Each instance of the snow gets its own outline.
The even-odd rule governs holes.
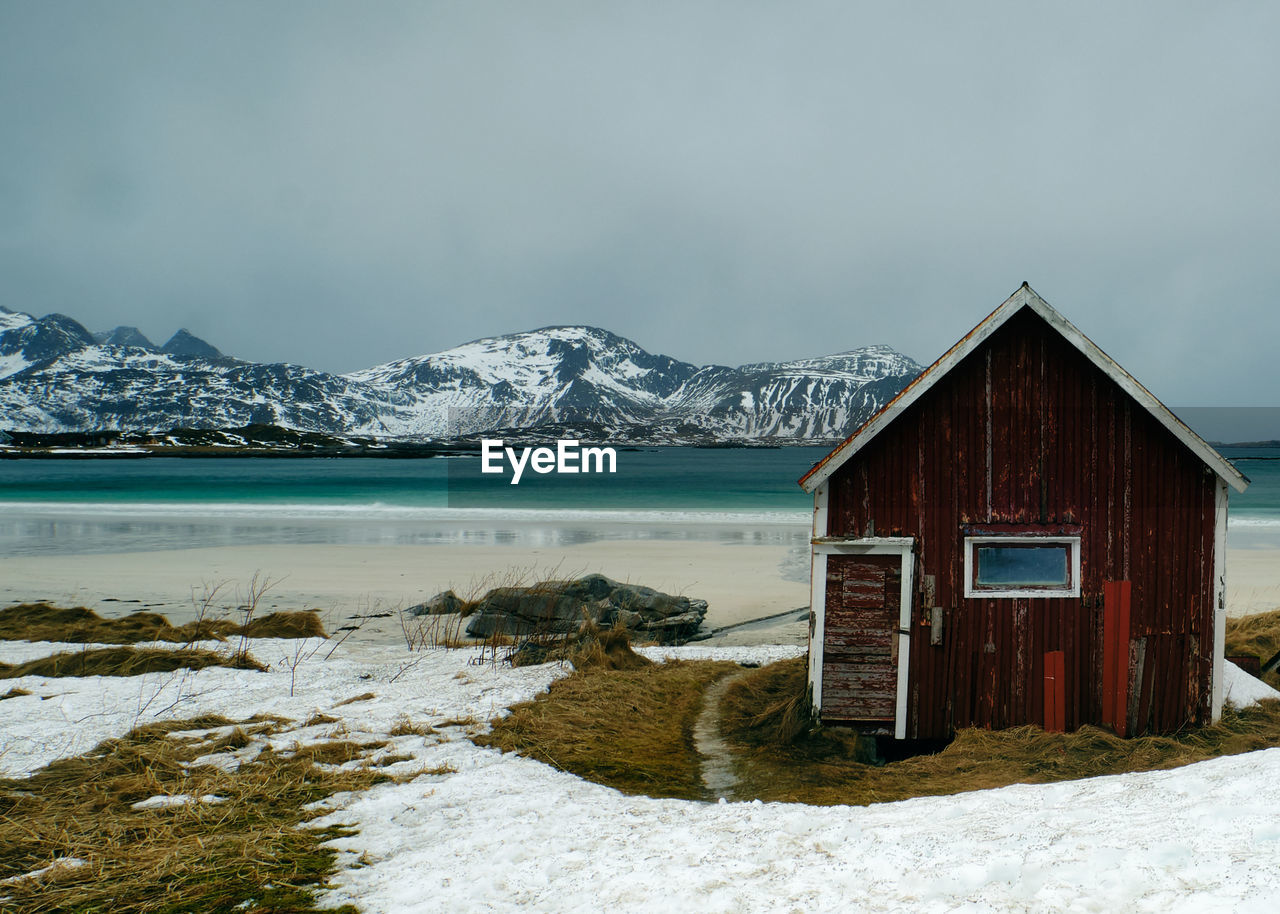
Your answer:
[[[323,801],[317,826],[342,823],[359,831],[330,843],[341,852],[326,904],[354,903],[363,911],[771,911],[1232,911],[1267,908],[1280,877],[1280,749],[1226,757],[1176,769],[925,798],[868,807],[812,807],[754,802],[708,804],[627,796],[534,761],[475,746],[465,737],[515,702],[531,698],[566,671],[554,665],[515,669],[476,662],[470,650],[409,654],[401,647],[371,644],[332,646],[320,640],[258,639],[250,650],[272,668],[266,673],[217,669],[126,678],[46,679],[28,676],[10,683],[34,694],[0,701],[0,775],[16,777],[149,720],[216,712],[238,720],[260,712],[292,718],[289,728],[208,760],[233,769],[268,742],[277,751],[332,737],[391,740],[379,753],[413,756],[388,767],[389,772],[440,771]],[[715,657],[758,663],[796,654],[795,648],[692,648],[646,649],[653,657]],[[79,646],[0,642],[0,659],[12,662]],[[405,719],[435,727],[437,734],[388,737],[386,732]],[[1231,700],[1247,703],[1244,679],[1227,670]],[[339,722],[305,725],[317,711]],[[196,800],[169,797],[143,801],[158,805]]]
[[[227,798],[211,794],[203,795],[199,797],[183,794],[176,795],[164,795],[154,796],[132,804],[131,808],[135,810],[157,809],[183,806],[195,804],[216,804],[224,802]]]
[[[269,406],[276,423],[305,429],[345,433],[398,436],[461,434],[483,428],[537,425],[552,421],[596,422],[614,425],[694,424],[706,434],[723,439],[774,435],[842,437],[858,418],[880,406],[881,394],[866,394],[867,383],[887,377],[915,375],[918,365],[882,346],[818,358],[729,368],[722,366],[699,367],[647,353],[634,343],[593,327],[572,326],[548,328],[475,341],[435,354],[409,358],[342,375],[331,375],[281,363],[269,365],[181,357],[128,346],[87,345],[33,368],[19,355],[0,357],[0,380],[26,368],[22,377],[0,387],[0,411],[10,416],[12,427],[49,431],[104,427],[151,428],[185,424],[240,426]],[[0,334],[34,323],[30,316],[9,314],[0,324]],[[197,412],[174,418],[173,404],[185,403]]]
[[[28,367],[31,363],[25,358],[21,352],[6,354],[0,354],[0,378],[4,378],[17,373]]]
[[[1240,708],[1268,699],[1280,699],[1280,693],[1261,680],[1245,672],[1232,662],[1224,661],[1223,665],[1224,677],[1224,685],[1223,694],[1224,700]]]
[[[5,309],[0,309],[0,333],[21,329],[34,323],[34,318],[30,315],[23,312],[13,311]]]
[[[40,880],[46,877],[55,877],[69,870],[73,870],[86,865],[87,861],[74,857],[62,856],[54,859],[49,865],[27,873],[6,878],[0,881],[0,885],[15,884],[29,880],[34,881]]]

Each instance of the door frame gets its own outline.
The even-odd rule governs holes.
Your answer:
[[[831,555],[899,555],[901,562],[901,587],[898,635],[898,660],[894,739],[905,739],[907,728],[907,705],[914,562],[914,537],[814,537],[811,541],[811,606],[813,621],[809,655],[809,676],[814,714],[821,715],[823,650],[825,639],[826,558]]]

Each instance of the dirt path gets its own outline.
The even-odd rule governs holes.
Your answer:
[[[704,787],[710,799],[731,798],[738,781],[734,768],[734,755],[720,734],[719,725],[720,715],[719,710],[721,698],[730,684],[738,679],[743,673],[729,673],[716,681],[705,691],[703,706],[693,727],[693,738],[695,747],[701,757],[701,775]]]

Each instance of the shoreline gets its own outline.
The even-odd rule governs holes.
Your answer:
[[[62,606],[83,605],[111,618],[142,610],[162,613],[177,625],[194,618],[206,592],[220,586],[209,605],[216,617],[231,617],[249,598],[246,591],[255,575],[271,584],[259,602],[258,611],[317,609],[330,632],[368,616],[356,636],[363,641],[396,642],[403,638],[398,612],[450,588],[466,599],[492,587],[600,573],[620,581],[708,600],[705,630],[730,628],[715,643],[765,643],[772,637],[793,644],[808,624],[787,615],[809,604],[809,558],[807,546],[763,536],[762,541],[744,537],[736,541],[684,539],[598,539],[582,542],[535,542],[391,545],[273,544],[213,546],[174,550],[0,557],[0,606],[44,600]],[[1227,549],[1227,615],[1248,615],[1280,608],[1280,548]],[[766,616],[780,616],[775,624],[759,623]]]
[[[367,620],[355,637],[372,641],[399,641],[403,637],[397,612],[451,588],[466,598],[493,587],[599,572],[620,581],[708,600],[705,629],[721,628],[808,606],[808,553],[790,545],[671,540],[613,540],[567,545],[281,545],[227,546],[147,552],[0,557],[0,605],[46,600],[58,605],[83,605],[111,618],[142,610],[160,612],[176,625],[194,618],[205,592],[221,585],[210,606],[218,616],[231,614],[249,599],[246,591],[255,574],[273,583],[258,604],[258,611],[318,609],[329,632],[362,616],[389,615]]]

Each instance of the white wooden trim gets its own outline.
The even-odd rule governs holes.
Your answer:
[[[1223,480],[1241,493],[1249,486],[1249,480],[1171,412],[1151,393],[1025,283],[980,324],[920,375],[866,424],[836,448],[800,481],[803,488],[811,492],[874,438],[902,412],[922,396],[971,352],[1023,308],[1029,308],[1041,316],[1061,335],[1148,411]]]
[[[1215,491],[1214,569],[1213,573],[1214,585],[1213,597],[1214,621],[1211,684],[1211,720],[1216,723],[1221,719],[1223,702],[1226,608],[1225,602],[1226,542],[1228,506],[1229,494],[1226,483],[1220,480]]]
[[[815,717],[819,716],[822,704],[823,654],[825,631],[825,613],[826,567],[827,553],[814,549],[811,555],[811,612],[813,617],[811,626],[809,652],[809,679],[811,687],[812,710]]]
[[[905,739],[907,730],[909,663],[910,665],[910,640],[913,586],[914,556],[912,549],[908,546],[902,553],[898,655],[897,687],[895,715],[895,739]]]
[[[812,695],[812,708],[815,718],[821,711],[822,669],[825,623],[826,554],[811,547],[811,615],[809,653],[809,679]],[[814,491],[813,531],[812,535],[814,539],[825,537],[828,529],[828,503],[829,483],[824,482]]]
[[[992,599],[1015,598],[1072,598],[1081,596],[1081,536],[1041,536],[1033,534],[1007,534],[999,535],[964,536],[964,572],[963,593],[965,598]],[[1065,544],[1070,545],[1071,565],[1070,579],[1072,587],[1064,589],[1044,588],[1019,588],[999,590],[974,590],[972,585],[973,579],[973,545],[986,543],[1030,543]]]
[[[829,554],[900,554],[904,549],[909,551],[914,545],[914,537],[823,537],[813,539],[811,543],[814,551]]]
[[[815,537],[811,544],[811,610],[814,614],[809,653],[809,677],[815,714],[821,711],[822,653],[825,626],[826,556],[831,555],[899,555],[901,559],[901,576],[896,707],[895,712],[895,739],[906,739],[910,652],[910,641],[914,564],[914,539],[910,537]]]
[[[814,511],[812,536],[816,538],[826,537],[828,533],[828,503],[829,483],[823,482],[814,492]]]

